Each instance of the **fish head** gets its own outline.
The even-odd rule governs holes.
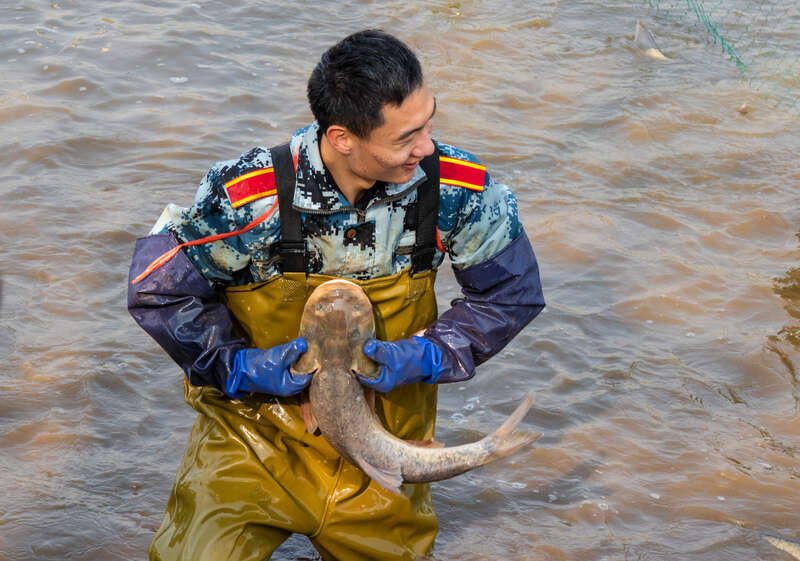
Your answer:
[[[307,340],[308,350],[293,364],[292,371],[308,373],[318,371],[323,363],[332,367],[345,368],[366,377],[377,377],[379,373],[379,366],[362,352],[364,343],[375,336],[375,324],[372,304],[363,289],[355,283],[342,279],[335,279],[322,284],[314,290],[305,305],[301,322],[299,335]]]

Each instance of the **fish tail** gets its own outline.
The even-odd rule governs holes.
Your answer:
[[[514,431],[530,409],[533,403],[534,398],[533,393],[529,393],[525,399],[499,428],[487,438],[491,445],[492,450],[491,455],[491,459],[496,459],[507,455],[537,440],[542,435],[539,433],[515,433]]]

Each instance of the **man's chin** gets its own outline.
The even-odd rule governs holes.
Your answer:
[[[416,172],[417,164],[412,168],[403,166],[396,175],[395,179],[391,182],[401,184],[406,183],[412,180]]]
[[[420,165],[416,164],[413,168],[405,166],[394,167],[391,172],[386,173],[376,179],[385,183],[402,184],[409,182],[414,178],[416,172],[416,168]]]

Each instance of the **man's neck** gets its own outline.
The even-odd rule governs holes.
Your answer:
[[[371,188],[374,184],[355,174],[351,170],[345,157],[333,148],[324,133],[320,139],[320,153],[323,163],[335,181],[336,185],[350,204],[354,206],[357,200],[363,192]]]

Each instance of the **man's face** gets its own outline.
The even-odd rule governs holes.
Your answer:
[[[404,183],[411,180],[421,159],[433,153],[434,147],[431,138],[432,120],[436,107],[435,100],[424,83],[409,95],[400,106],[388,104],[383,107],[384,124],[373,130],[367,138],[363,139],[356,138],[353,151],[349,160],[351,171],[369,182],[382,181],[389,183]]]

